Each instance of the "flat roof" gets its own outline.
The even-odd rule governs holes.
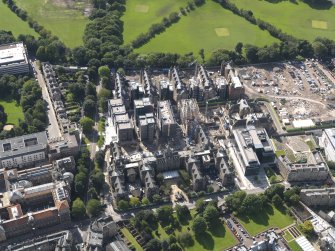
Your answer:
[[[9,44],[0,46],[0,66],[2,65],[6,65],[15,63],[19,63],[23,62],[25,63],[29,62],[27,60],[25,48],[23,44],[24,43],[12,43],[14,44]]]
[[[300,237],[295,240],[301,248],[304,251],[316,251],[316,250],[311,243],[307,240],[305,236],[302,236]]]
[[[292,123],[293,127],[296,128],[307,128],[315,126],[315,123],[310,119],[306,119],[304,120],[294,120]]]
[[[242,87],[242,84],[239,78],[240,77],[235,76],[233,77],[232,78],[232,83],[234,84],[234,88],[238,88]]]
[[[0,158],[4,158],[18,155],[30,152],[33,152],[42,150],[46,148],[48,143],[46,132],[44,132],[46,131],[42,132],[31,134],[15,137],[3,140],[0,141]]]
[[[331,144],[333,149],[335,149],[335,128],[331,128],[329,129],[325,129],[324,131]]]

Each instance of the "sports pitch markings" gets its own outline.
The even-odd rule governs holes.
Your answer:
[[[143,13],[147,13],[149,10],[149,6],[147,5],[137,5],[135,10],[137,11],[135,12]]]
[[[226,37],[230,36],[230,33],[228,29],[226,28],[215,28],[215,32],[218,37]]]
[[[328,22],[319,20],[312,20],[312,28],[321,29],[328,29]]]

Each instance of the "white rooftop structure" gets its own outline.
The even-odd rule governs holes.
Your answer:
[[[28,73],[29,71],[29,64],[25,47],[23,43],[13,43],[11,44],[1,45],[0,48],[0,75],[5,74],[17,74]]]
[[[26,56],[24,47],[23,43],[18,43],[16,44],[12,44],[5,46],[0,47],[0,65],[2,65],[20,62],[26,60]]]
[[[242,84],[239,78],[240,77],[235,76],[233,77],[232,78],[232,83],[234,84],[234,88],[238,88],[242,87]]]
[[[301,248],[304,251],[316,251],[316,250],[312,245],[306,238],[305,236],[302,236],[300,237],[295,240]]]
[[[293,127],[296,128],[309,128],[315,126],[315,123],[310,119],[306,119],[304,120],[294,120],[292,123]]]

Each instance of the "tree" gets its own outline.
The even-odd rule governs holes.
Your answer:
[[[129,204],[128,201],[122,200],[121,200],[116,204],[118,205],[118,209],[122,211],[124,211],[128,209],[129,208]]]
[[[144,205],[148,205],[150,203],[148,198],[147,197],[143,197],[142,200],[142,204]]]
[[[205,210],[206,206],[206,201],[205,203],[204,199],[198,199],[195,204],[197,213],[200,214]]]
[[[194,242],[192,235],[189,232],[185,232],[178,235],[178,242],[184,247],[189,247],[193,246]]]
[[[246,199],[247,194],[243,191],[238,191],[234,193],[228,196],[227,195],[226,202],[227,208],[235,212],[242,213],[245,211],[245,208],[243,204],[245,197]]]
[[[93,117],[96,110],[96,102],[94,100],[90,99],[85,99],[83,103],[83,107],[84,115],[89,117],[91,118]]]
[[[295,200],[298,198],[299,198],[300,188],[296,187],[292,187],[294,188],[289,189],[284,192],[284,200],[289,203],[291,203]],[[291,197],[294,195],[293,201],[291,201]],[[295,194],[296,195],[298,196],[294,196]]]
[[[92,176],[91,174],[91,179],[94,186],[99,192],[102,187],[104,183],[105,179],[103,172],[99,169],[95,168],[93,171]]]
[[[141,204],[139,198],[135,197],[131,197],[130,200],[130,202],[129,203],[131,207],[135,207],[140,205]]]
[[[0,123],[4,124],[2,125],[6,124],[7,119],[7,115],[4,110],[4,108],[1,104],[0,106]]]
[[[205,62],[205,58],[204,49],[200,49],[199,52],[199,54],[202,60],[202,64],[203,63]]]
[[[203,216],[206,222],[208,227],[210,228],[217,224],[217,223],[221,223],[219,221],[219,213],[217,209],[213,206],[212,205],[208,205],[205,210],[203,214]]]
[[[264,194],[268,197],[269,201],[270,200],[272,199],[274,195],[278,194],[282,199],[284,195],[285,187],[283,185],[279,184],[274,184],[276,185],[271,185],[270,187],[266,189]]]
[[[158,203],[162,201],[162,199],[160,195],[158,194],[154,194],[152,200],[153,198],[153,201],[154,203]]]
[[[151,239],[147,244],[146,246],[146,250],[149,251],[156,251],[161,250],[161,244],[159,240],[155,239]]]
[[[97,216],[100,212],[102,208],[101,205],[100,201],[96,199],[90,199],[87,204],[87,210],[88,216],[89,214],[91,218],[92,217]]]
[[[298,204],[300,200],[300,196],[296,194],[292,195],[289,199],[289,202],[293,205],[297,205]]]
[[[180,206],[182,205],[176,205],[175,208],[177,216],[177,217],[180,222],[186,219],[186,220],[189,219],[190,215],[190,212],[187,206],[186,205]]]
[[[169,247],[169,249],[167,250],[172,251],[182,251],[181,247],[176,243],[172,243]]]
[[[108,79],[110,78],[110,70],[108,66],[100,66],[98,69],[98,73],[100,78],[103,78],[104,77]]]
[[[277,208],[283,206],[283,202],[281,198],[278,194],[275,194],[272,199],[272,202]]]
[[[87,117],[84,117],[80,119],[80,124],[82,128],[84,133],[87,134],[91,133],[93,131],[93,127],[95,123],[94,122],[91,118]]]
[[[95,161],[99,169],[102,169],[104,165],[105,161],[104,160],[105,156],[103,151],[102,150],[98,150],[100,151],[97,151],[95,157]]]
[[[73,201],[72,206],[71,215],[76,219],[80,219],[86,216],[86,211],[85,206],[83,202],[80,198],[77,198]]]
[[[311,45],[313,46],[314,54],[317,58],[324,58],[328,56],[329,56],[327,47],[322,43],[318,41],[316,41]]]
[[[243,44],[244,43],[238,42],[235,47],[235,51],[239,54],[242,54]]]
[[[88,190],[88,194],[89,198],[96,199],[98,199],[98,195],[96,189],[93,187],[92,187]]]
[[[98,94],[98,99],[99,107],[102,112],[106,112],[107,110],[107,101],[109,97],[110,99],[111,95],[111,91],[105,88],[101,88]]]
[[[173,213],[173,210],[171,206],[167,206],[166,204],[166,206],[162,206],[157,209],[157,217],[159,221],[166,223],[172,220],[173,216],[172,217]]]
[[[257,55],[258,51],[258,47],[251,45],[247,45],[243,48],[245,48],[245,52],[246,58],[248,62],[253,63],[258,62],[258,57]]]
[[[299,226],[300,230],[308,237],[306,238],[310,238],[314,233],[314,228],[310,220],[305,221],[302,225],[301,223]]]
[[[204,233],[204,231],[205,233],[207,229],[207,225],[206,222],[204,218],[200,216],[197,216],[194,220],[193,222],[192,229],[196,235],[200,235]]]
[[[259,211],[260,210],[262,210],[266,202],[266,196],[262,195],[250,194],[251,195],[247,195],[243,201],[243,206],[248,213],[249,211],[255,213]]]

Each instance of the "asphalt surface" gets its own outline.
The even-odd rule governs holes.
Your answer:
[[[49,139],[60,137],[62,136],[61,132],[54,109],[47,87],[47,86],[42,73],[37,65],[37,61],[34,61],[32,65],[36,73],[36,77],[39,84],[42,90],[42,95],[43,99],[47,102],[48,106],[48,113],[49,125],[47,128],[48,135]]]

